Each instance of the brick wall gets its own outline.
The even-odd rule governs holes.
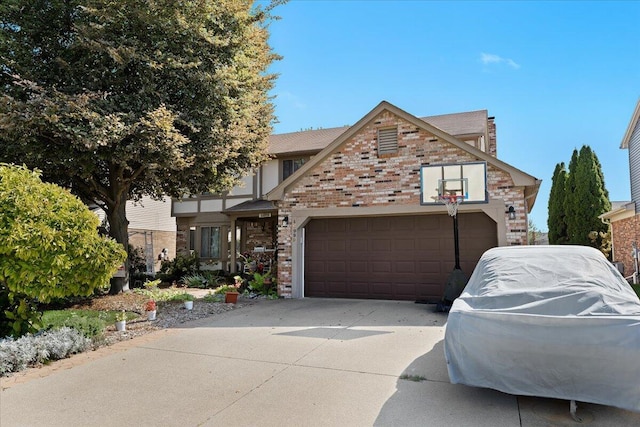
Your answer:
[[[303,208],[325,208],[385,206],[401,204],[420,205],[420,165],[447,163],[470,162],[478,160],[468,153],[446,142],[430,140],[433,136],[388,112],[383,112],[337,150],[316,166],[297,182],[295,186],[287,191],[279,204],[279,258],[278,283],[280,296],[291,297],[292,267],[292,242],[295,226],[282,227],[283,217],[291,215],[292,211]],[[488,173],[488,182],[490,197],[504,199],[507,204],[514,206],[519,216],[515,221],[507,221],[507,237],[510,244],[527,244],[527,227],[526,208],[522,189],[514,186],[509,175],[489,166]],[[377,153],[377,128],[398,125],[398,153],[379,157]],[[493,132],[493,150],[495,153],[495,132]]]
[[[176,218],[176,224],[177,228],[176,237],[176,254],[189,255],[189,246],[188,248],[190,226],[189,219],[185,218]]]
[[[257,246],[267,247],[268,248],[273,248],[275,243],[275,223],[271,220],[261,220],[263,221],[247,222],[245,227],[246,237],[246,250],[251,251]]]
[[[497,157],[497,138],[496,127],[495,123],[494,118],[488,118],[488,136],[489,140],[486,152],[494,157]]]
[[[628,277],[632,275],[635,271],[634,262],[632,255],[632,245],[635,241],[640,248],[640,215],[634,215],[636,216],[612,222],[612,232],[614,253],[614,257],[613,261],[622,262],[624,265],[624,275]]]

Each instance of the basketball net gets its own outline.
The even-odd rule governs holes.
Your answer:
[[[454,195],[443,195],[439,197],[440,201],[444,203],[447,209],[448,213],[451,217],[455,217],[457,213],[458,206],[459,206],[465,196],[459,195],[452,194]]]

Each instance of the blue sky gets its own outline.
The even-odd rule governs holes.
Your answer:
[[[553,171],[558,162],[569,163],[574,148],[589,144],[601,162],[611,201],[630,200],[628,152],[619,148],[640,93],[640,38],[636,29],[640,18],[640,2],[630,1],[619,2],[431,1],[347,1],[293,0],[273,12],[282,18],[270,25],[270,45],[283,59],[272,66],[272,71],[279,74],[273,94],[278,122],[273,129],[276,134],[311,128],[327,128],[354,124],[384,99],[417,117],[486,109],[495,119],[497,127],[498,158],[544,181],[530,217],[539,229],[547,230],[547,206]]]

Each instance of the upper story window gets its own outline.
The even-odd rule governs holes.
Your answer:
[[[396,153],[398,149],[398,132],[397,127],[388,128],[378,129],[378,155],[380,155]]]
[[[304,165],[307,159],[303,158],[293,159],[283,160],[282,163],[283,168],[282,179],[284,180],[286,179]]]

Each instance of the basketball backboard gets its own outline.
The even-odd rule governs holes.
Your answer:
[[[488,203],[487,181],[486,174],[486,162],[472,162],[468,163],[447,164],[431,165],[425,165],[421,167],[421,204],[425,205],[436,204],[442,204],[441,196],[448,196],[457,195],[463,198],[462,203]]]

